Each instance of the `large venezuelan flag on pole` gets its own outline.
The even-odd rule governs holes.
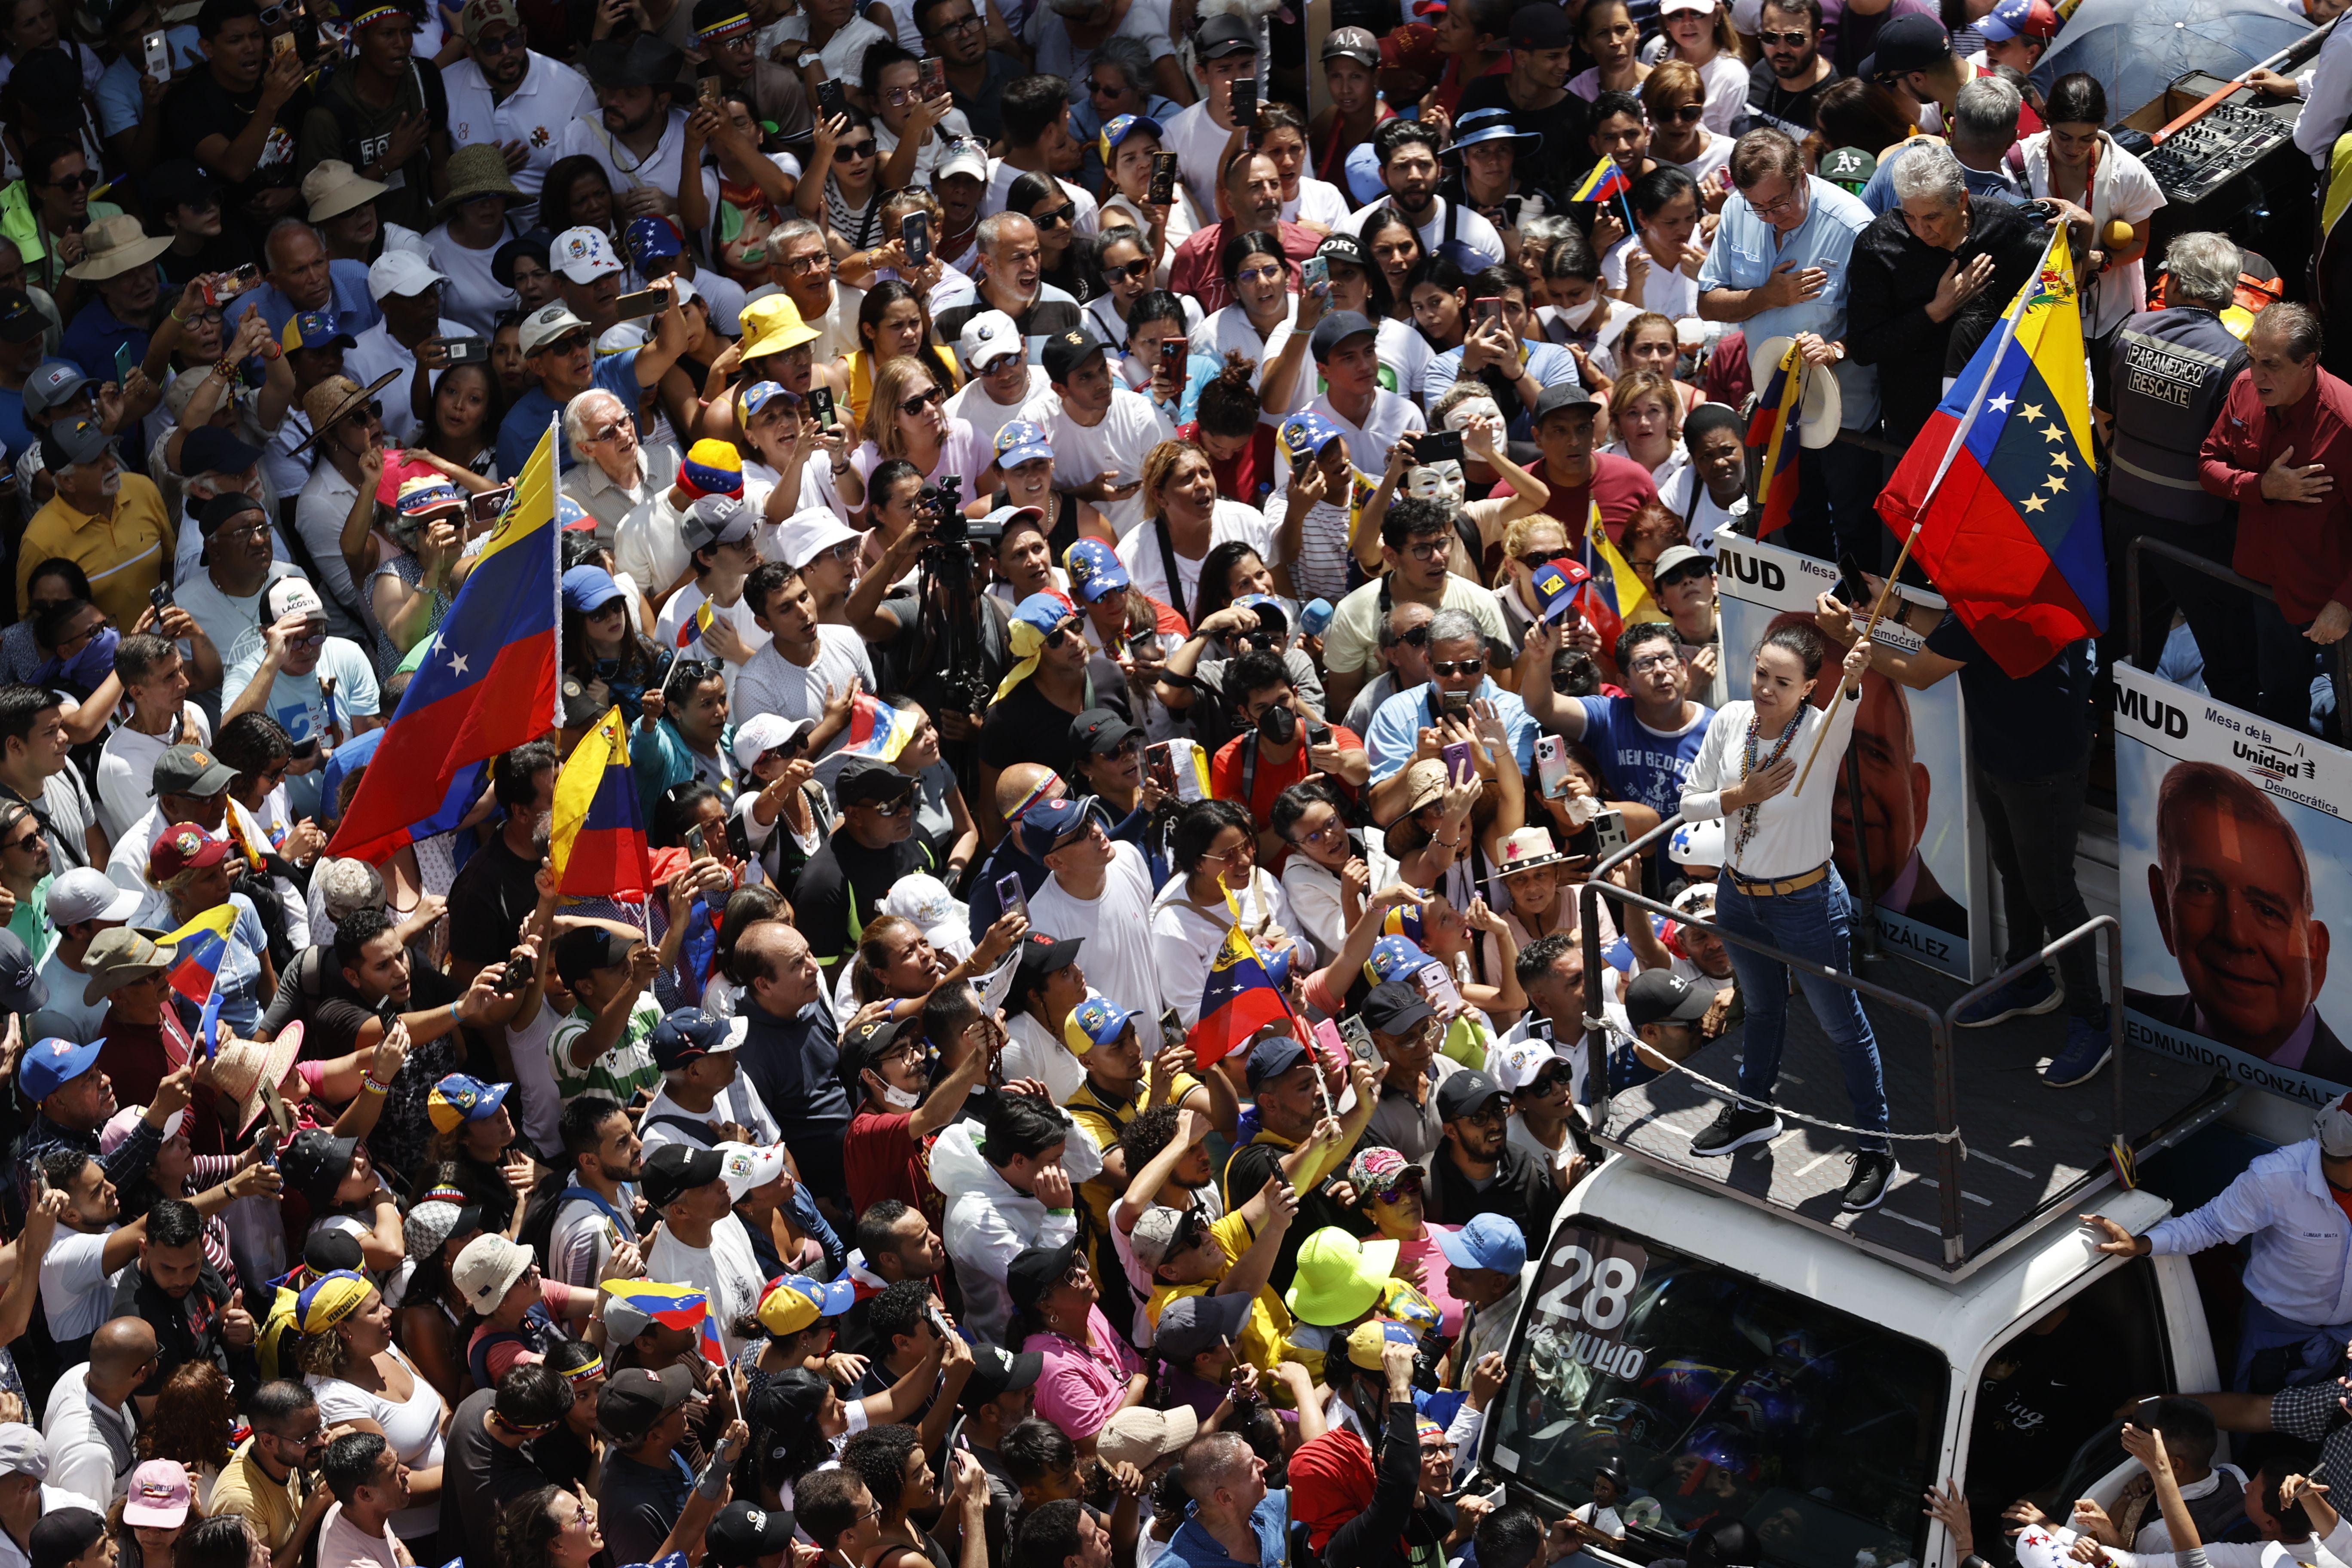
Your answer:
[[[1765,538],[1790,521],[1799,488],[1797,420],[1801,395],[1802,354],[1793,339],[1761,390],[1746,437],[1746,445],[1759,455],[1762,510],[1755,537]]]
[[[551,864],[559,892],[575,896],[641,896],[653,885],[647,842],[621,710],[615,706],[580,742],[557,780],[551,814]]]
[[[331,844],[329,853],[375,862],[411,839],[411,828],[439,809],[457,771],[533,740],[559,724],[557,662],[560,592],[559,535],[555,524],[555,422],[551,422],[516,483],[514,499],[449,609],[433,651],[417,669]]]
[[[1197,1065],[1206,1068],[1244,1044],[1258,1028],[1291,1017],[1286,999],[1273,983],[1252,943],[1238,925],[1230,927],[1207,974],[1200,1016],[1186,1038]]]
[[[2042,668],[2062,647],[2103,630],[2107,617],[2106,583],[2075,268],[2063,226],[2054,229],[2044,258],[1913,443],[1878,503],[1879,513],[1899,538],[1919,528],[1913,552],[1958,617],[2006,673],[2019,679]]]

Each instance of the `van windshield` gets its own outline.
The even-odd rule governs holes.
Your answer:
[[[1571,1219],[1558,1230],[1509,1361],[1514,1370],[1499,1405],[1493,1461],[1515,1480],[1565,1506],[1612,1500],[1618,1530],[1645,1547],[1663,1547],[1703,1527],[1736,1520],[1748,1525],[1768,1563],[1888,1564],[1916,1559],[1924,1547],[1923,1494],[1932,1487],[1948,1383],[1945,1358],[1928,1346],[1850,1314],[1589,1221]],[[1604,1468],[1619,1477],[1622,1493],[1599,1478]]]

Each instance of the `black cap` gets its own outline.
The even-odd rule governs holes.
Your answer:
[[[606,927],[583,925],[564,932],[555,941],[553,955],[558,974],[566,987],[574,987],[590,973],[626,963],[634,941]]]
[[[628,39],[608,38],[591,46],[584,58],[585,73],[594,86],[608,88],[644,87],[676,91],[685,60],[680,49],[656,35],[639,33]]]
[[[27,342],[46,332],[47,320],[22,289],[0,289],[0,341]]]
[[[960,1408],[968,1412],[1005,1394],[1033,1387],[1042,1373],[1042,1354],[1037,1352],[1011,1352],[993,1344],[977,1343],[971,1346],[973,1363],[960,1400]]]
[[[1317,363],[1324,363],[1340,344],[1352,336],[1377,332],[1377,325],[1361,313],[1350,310],[1338,310],[1326,315],[1312,331],[1309,341],[1310,355]]]
[[[278,1154],[278,1164],[284,1184],[302,1194],[318,1213],[332,1206],[333,1194],[352,1166],[358,1142],[355,1138],[339,1137],[324,1130],[311,1129],[299,1132]]]
[[[665,1072],[707,1055],[724,1053],[732,1049],[729,1025],[701,1008],[683,1007],[670,1011],[652,1031],[648,1043],[655,1067]]]
[[[107,1533],[106,1519],[100,1513],[84,1507],[68,1506],[48,1509],[38,1515],[29,1532],[27,1556],[32,1568],[63,1568],[80,1558]]]
[[[1538,425],[1549,414],[1568,408],[1599,408],[1601,402],[1584,388],[1580,380],[1571,379],[1546,387],[1539,395],[1533,413],[1533,420]]]
[[[1366,1024],[1375,1031],[1392,1036],[1405,1035],[1433,1016],[1433,1010],[1419,991],[1406,980],[1391,980],[1371,987],[1360,1009]]]
[[[724,1568],[747,1568],[763,1559],[786,1551],[797,1526],[794,1514],[788,1510],[762,1510],[756,1503],[740,1500],[726,1505],[706,1530],[707,1563]],[[739,10],[738,0],[722,0],[722,9]]]
[[[1864,80],[1932,68],[1952,56],[1949,34],[1934,15],[1907,13],[1891,18],[1877,33],[1874,52],[1863,61],[1859,74]]]
[[[231,491],[216,494],[205,500],[196,518],[200,536],[207,540],[222,526],[232,519],[248,512],[267,512],[261,502],[241,492]]]
[[[919,1017],[899,1020],[886,1016],[851,1027],[840,1039],[836,1067],[838,1079],[855,1100],[860,1097],[859,1080],[863,1072],[891,1049],[901,1034],[911,1028],[919,1030]]]
[[[1032,1310],[1043,1295],[1066,1278],[1076,1252],[1076,1238],[1056,1247],[1033,1247],[1019,1253],[1007,1268],[1006,1285],[1009,1299],[1016,1310]]]
[[[1437,1085],[1436,1100],[1441,1121],[1452,1121],[1503,1097],[1502,1089],[1483,1071],[1466,1068],[1448,1076]]]
[[[27,948],[13,932],[0,931],[0,1012],[27,1013],[44,1007],[47,1000],[47,989]]]
[[[1328,261],[1335,259],[1370,272],[1372,264],[1367,249],[1358,236],[1342,233],[1335,233],[1327,237],[1318,244],[1315,255]]]
[[[1070,735],[1073,746],[1082,752],[1097,756],[1108,755],[1116,752],[1131,736],[1144,734],[1142,730],[1114,710],[1090,707],[1072,721]]]
[[[656,1372],[639,1366],[612,1370],[598,1396],[597,1426],[608,1439],[625,1447],[636,1443],[667,1414],[689,1401],[694,1392],[693,1375],[686,1365],[675,1364]]]
[[[321,1275],[341,1269],[359,1272],[365,1267],[362,1254],[356,1237],[347,1231],[340,1229],[313,1230],[302,1247],[302,1263],[314,1273]],[[457,1230],[452,1230],[451,1235],[463,1234]]]
[[[1033,928],[1024,936],[1018,950],[1019,966],[1007,998],[1007,1007],[1017,1009],[1025,1000],[1029,993],[1042,985],[1047,976],[1065,968],[1077,959],[1083,938],[1058,938]]]
[[[517,259],[527,256],[534,259],[543,268],[547,268],[552,246],[552,237],[546,229],[535,226],[521,235],[502,244],[494,254],[491,268],[494,279],[503,288],[510,289],[514,287],[514,267]]]
[[[1081,328],[1072,328],[1046,338],[1039,353],[1039,361],[1053,384],[1066,384],[1072,374],[1086,363],[1098,352],[1107,352],[1107,345]]]
[[[1703,1017],[1713,1001],[1712,994],[1697,987],[1667,969],[1650,969],[1635,976],[1625,989],[1624,1003],[1628,1021],[1635,1027],[1660,1022],[1695,1022]]]
[[[647,1202],[657,1211],[689,1192],[709,1185],[722,1177],[724,1158],[715,1150],[670,1142],[658,1146],[644,1158],[641,1188]]]
[[[141,183],[159,222],[175,207],[183,205],[201,207],[219,205],[219,187],[209,174],[194,160],[182,158],[160,162],[143,176]]]
[[[837,804],[844,807],[855,805],[885,803],[904,797],[915,789],[917,781],[890,764],[871,757],[853,757],[845,763],[835,780],[835,794]]]
[[[1522,6],[1511,15],[1508,30],[1509,44],[1513,49],[1543,50],[1570,47],[1575,44],[1575,30],[1563,7],[1555,4],[1540,3]]]
[[[1194,35],[1197,56],[1205,60],[1242,52],[1257,53],[1256,29],[1254,24],[1244,16],[1230,13],[1221,13],[1201,23]]]

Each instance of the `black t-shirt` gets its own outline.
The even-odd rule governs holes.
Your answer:
[[[1743,131],[1775,126],[1800,140],[1814,132],[1818,99],[1841,78],[1833,67],[1818,83],[1793,92],[1783,89],[1769,60],[1759,60],[1751,68]]]
[[[963,113],[972,135],[984,142],[993,142],[1000,138],[1003,89],[1013,79],[1026,74],[1026,69],[1018,60],[992,49],[987,52],[983,61],[987,76],[979,93],[969,95],[951,87],[950,91],[957,108]]]
[[[933,868],[929,850],[916,837],[872,850],[859,844],[845,827],[837,830],[804,868],[795,888],[795,923],[820,962],[847,955],[855,947],[864,930],[880,912],[881,902],[902,876]]]
[[[1075,771],[1079,754],[1070,731],[1077,712],[1056,705],[1042,694],[1033,679],[1024,680],[989,710],[982,726],[980,754],[984,763],[1000,771],[1023,762],[1043,764],[1066,775]]]
[[[359,1048],[360,1031],[368,1021],[380,1016],[377,1005],[362,999],[338,971],[322,977],[322,995],[314,1003],[308,1003],[299,1009],[306,1023],[304,1057],[313,1058],[331,1058],[346,1055]],[[411,994],[397,1009],[404,1013],[425,1013],[446,1007],[463,995],[463,987],[442,972],[411,962]],[[327,968],[333,971],[331,948]]]
[[[448,1429],[437,1544],[442,1560],[462,1555],[471,1568],[486,1568],[496,1562],[495,1539],[497,1524],[507,1504],[526,1492],[553,1482],[524,1452],[493,1440],[485,1429],[485,1418],[494,1404],[495,1390],[482,1388],[466,1397],[457,1408]]]
[[[1962,664],[1958,675],[1976,763],[1996,777],[2015,780],[2043,778],[2070,770],[2081,758],[2091,741],[2093,723],[2090,696],[2095,678],[2095,644],[2088,638],[2065,646],[2037,671],[2021,679],[2011,679],[1955,616],[1948,613],[1926,640],[1927,650]]]
[[[1298,1249],[1307,1236],[1328,1226],[1338,1226],[1353,1233],[1361,1228],[1361,1215],[1340,1206],[1318,1187],[1299,1192],[1300,1209],[1284,1236],[1269,1280],[1277,1292],[1286,1290],[1295,1275]],[[1225,1210],[1230,1215],[1255,1195],[1278,1171],[1282,1158],[1293,1151],[1271,1142],[1255,1142],[1234,1150],[1224,1172]]]
[[[191,72],[175,82],[160,105],[165,145],[183,149],[193,158],[204,139],[217,134],[233,143],[242,135],[261,104],[259,84],[242,93],[232,93],[220,85],[208,68]],[[207,170],[225,185],[225,205],[240,210],[257,192],[290,186],[295,183],[297,143],[295,132],[309,110],[310,93],[300,89],[277,111],[260,156],[246,179],[229,183],[215,170]]]
[[[598,1496],[599,1523],[615,1560],[634,1563],[651,1563],[679,1517],[693,1480],[675,1456],[665,1452],[650,1466],[617,1451],[607,1451]]]
[[[537,861],[518,856],[507,847],[502,834],[474,854],[457,876],[447,896],[451,955],[479,966],[506,961],[518,940],[523,923],[537,904]]]
[[[1455,121],[1475,110],[1499,108],[1509,111],[1515,131],[1540,133],[1544,139],[1537,155],[1519,159],[1514,163],[1519,186],[1541,192],[1553,211],[1566,205],[1567,194],[1592,165],[1593,155],[1591,150],[1591,104],[1573,92],[1564,93],[1560,102],[1545,109],[1525,110],[1511,100],[1507,73],[1476,77],[1464,88],[1454,116]]]

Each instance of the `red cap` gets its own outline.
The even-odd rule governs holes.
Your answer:
[[[152,879],[160,884],[190,868],[213,867],[227,856],[230,847],[226,840],[214,838],[195,825],[184,823],[168,826],[151,846],[149,873]]]

